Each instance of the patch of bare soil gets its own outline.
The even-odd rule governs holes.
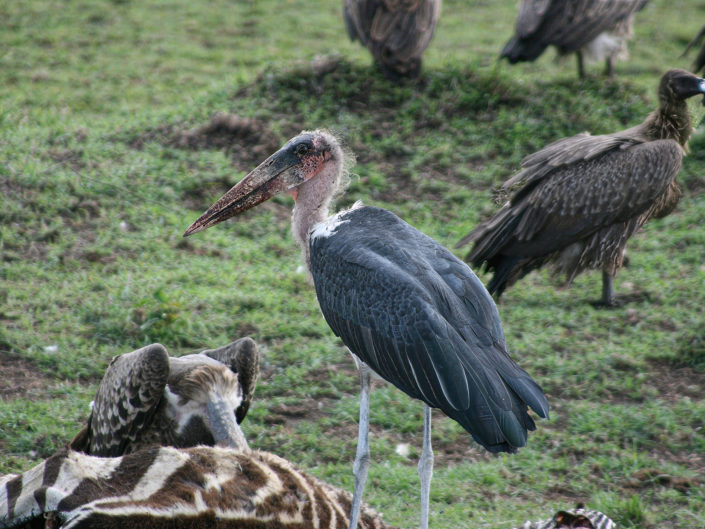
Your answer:
[[[53,147],[49,149],[47,154],[51,160],[59,165],[69,167],[75,171],[79,171],[85,168],[86,164],[83,158],[83,150],[77,150]]]
[[[264,122],[254,118],[243,118],[233,114],[225,113],[218,113],[207,123],[175,134],[167,141],[170,145],[184,149],[200,150],[204,149],[223,150],[230,153],[236,166],[242,170],[246,170],[255,166],[280,147],[280,143]]]
[[[217,113],[206,123],[194,126],[190,125],[165,124],[148,130],[131,138],[127,142],[129,146],[135,149],[142,149],[146,143],[155,142],[180,149],[197,150],[224,150],[231,155],[234,165],[240,170],[244,171],[253,168],[281,146],[280,138],[272,133],[267,124],[257,118],[246,118],[230,113]],[[226,181],[223,186],[227,188],[233,184]]]
[[[653,369],[649,375],[647,383],[657,389],[660,398],[670,402],[675,402],[686,397],[694,399],[700,399],[705,392],[705,373],[700,372],[688,366],[673,366],[672,364],[662,361],[651,361]]]
[[[637,471],[632,475],[632,479],[625,484],[625,488],[631,489],[636,491],[654,488],[672,488],[683,493],[688,493],[690,489],[698,486],[702,483],[702,479],[679,476],[672,476],[653,468],[647,468]]]
[[[43,375],[36,366],[27,360],[0,350],[0,380],[2,380],[2,384],[0,384],[0,399],[6,399],[34,395],[46,388],[51,379]]]

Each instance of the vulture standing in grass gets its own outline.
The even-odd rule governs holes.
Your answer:
[[[700,46],[698,53],[695,58],[693,62],[693,71],[697,73],[705,69],[705,40],[702,38],[705,37],[705,27],[704,25],[698,33],[688,45],[682,55],[685,56],[693,46]]]
[[[659,108],[651,113],[642,124],[620,132],[595,136],[585,133],[557,141],[522,160],[522,170],[504,184],[505,190],[522,185],[498,212],[462,239],[457,247],[473,241],[473,248],[465,259],[477,267],[484,265],[495,273],[487,288],[499,296],[506,288],[531,271],[551,262],[558,272],[565,272],[569,281],[585,269],[601,269],[603,273],[602,304],[615,305],[613,279],[621,266],[626,242],[648,219],[664,217],[673,210],[683,193],[676,180],[693,129],[685,99],[705,92],[705,81],[686,71],[674,69],[664,73],[658,91]]]
[[[152,446],[172,446],[183,448],[200,445],[212,445],[233,446],[238,443],[247,445],[236,424],[243,420],[251,403],[259,370],[259,358],[255,342],[249,338],[243,338],[223,347],[181,357],[171,357],[162,344],[153,344],[132,352],[114,357],[99,386],[87,424],[71,443],[71,448],[96,456],[115,457]]]
[[[614,75],[614,59],[627,57],[626,41],[632,34],[632,26],[634,14],[645,6],[648,0],[522,0],[520,6],[515,28],[515,34],[502,50],[501,57],[506,58],[513,64],[522,61],[533,61],[540,56],[549,45],[554,45],[562,56],[576,51],[579,77],[584,78],[584,56],[594,60],[606,60],[606,75]]]
[[[349,161],[335,136],[325,131],[318,130],[298,134],[233,187],[186,230],[185,235],[196,233],[251,208],[280,193],[290,193],[295,201],[292,218],[292,231],[300,246],[312,277],[322,314],[335,334],[340,337],[359,362],[361,377],[361,405],[357,454],[354,465],[355,483],[349,528],[355,529],[370,458],[368,441],[370,380],[372,371],[413,398],[424,401],[424,442],[420,461],[422,529],[428,529],[429,495],[433,458],[431,447],[431,408],[439,408],[466,429],[477,442],[492,452],[512,452],[526,443],[528,432],[536,427],[528,411],[529,406],[542,417],[548,416],[548,405],[541,388],[510,358],[497,308],[485,288],[468,266],[437,242],[384,209],[357,204],[351,209],[328,217],[330,202],[347,184],[346,169]]]
[[[353,41],[359,39],[362,45],[369,49],[379,67],[385,76],[393,80],[404,77],[411,78],[419,77],[421,70],[421,57],[431,40],[441,11],[441,0],[344,0],[344,18],[349,36]]]

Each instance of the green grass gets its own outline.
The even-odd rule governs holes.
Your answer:
[[[339,2],[225,2],[48,1],[32,0],[0,5],[0,311],[0,472],[22,472],[64,444],[78,431],[100,377],[111,357],[159,340],[175,355],[219,345],[248,333],[260,344],[264,371],[245,430],[251,445],[289,458],[329,482],[351,489],[357,414],[357,378],[348,354],[323,321],[289,229],[290,198],[278,198],[236,220],[183,241],[181,233],[207,206],[278,145],[303,128],[331,127],[358,156],[352,183],[340,206],[359,200],[386,207],[449,247],[495,208],[492,190],[517,169],[521,157],[557,138],[585,130],[600,134],[638,123],[654,105],[656,82],[665,68],[689,66],[679,55],[705,14],[697,2],[655,0],[637,18],[629,63],[619,63],[614,81],[599,77],[602,65],[589,66],[590,78],[576,81],[574,59],[554,63],[552,50],[535,63],[511,67],[494,59],[513,29],[515,3],[446,1],[434,41],[426,55],[422,83],[394,86],[373,71],[367,52],[344,37]],[[687,192],[674,215],[650,223],[627,245],[631,263],[617,276],[618,293],[643,295],[641,300],[613,310],[596,310],[587,302],[599,296],[600,273],[586,273],[568,290],[546,272],[531,274],[506,293],[499,307],[512,355],[544,386],[553,411],[517,455],[489,457],[455,423],[437,415],[434,425],[436,456],[431,521],[435,528],[503,527],[549,516],[580,501],[605,511],[624,527],[701,528],[705,509],[705,331],[703,246],[705,136],[695,134],[680,177]],[[418,521],[416,459],[420,452],[421,406],[386,385],[372,394],[372,465],[365,499],[395,525],[412,528]],[[256,124],[226,149],[212,137],[192,148],[181,148],[186,132],[206,123],[218,112],[231,112]],[[411,443],[409,458],[394,453],[398,443]],[[691,106],[697,120],[704,115],[698,101]],[[32,385],[19,375],[38,370]]]

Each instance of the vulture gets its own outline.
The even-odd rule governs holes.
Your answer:
[[[703,71],[705,68],[705,41],[702,40],[705,35],[705,27],[704,25],[698,33],[688,45],[682,55],[685,56],[693,46],[701,46],[696,57],[693,62],[693,71],[696,73]]]
[[[531,271],[551,262],[558,273],[566,273],[569,282],[584,269],[601,269],[603,273],[602,304],[616,305],[613,279],[621,266],[627,241],[648,219],[666,216],[674,209],[683,192],[676,181],[692,130],[686,99],[705,92],[705,80],[683,70],[671,69],[662,76],[658,90],[659,108],[649,114],[642,124],[616,133],[593,136],[586,132],[556,141],[522,160],[522,170],[503,184],[505,189],[518,188],[498,212],[470,232],[456,247],[472,242],[474,246],[465,259],[476,267],[483,265],[494,273],[487,290],[498,296],[509,286]]]
[[[606,74],[611,76],[614,72],[614,59],[627,57],[626,41],[632,34],[632,26],[634,14],[645,6],[648,0],[522,0],[520,6],[515,28],[515,34],[501,51],[501,58],[506,58],[513,64],[522,61],[533,61],[540,56],[549,45],[554,45],[562,56],[576,51],[579,77],[584,78],[585,74],[583,60],[585,55],[592,60],[606,60]]]
[[[259,358],[255,342],[249,338],[243,338],[223,347],[181,357],[170,357],[165,347],[160,344],[153,344],[113,358],[98,388],[87,423],[70,444],[71,448],[94,456],[115,457],[153,446],[171,446],[183,448],[199,445],[215,445],[231,446],[244,441],[237,425],[244,419],[251,403],[259,371]]]
[[[421,71],[421,57],[431,40],[441,11],[441,0],[344,0],[344,17],[348,33],[352,41],[359,40],[372,54],[377,65],[386,77],[393,80],[401,78],[417,78]]]

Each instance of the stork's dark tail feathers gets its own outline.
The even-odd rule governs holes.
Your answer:
[[[536,429],[535,423],[527,411],[529,406],[539,417],[548,418],[549,408],[547,400],[540,386],[522,369],[513,362],[507,353],[507,364],[497,368],[504,385],[507,389],[511,400],[509,410],[506,402],[501,404],[490,398],[473,398],[473,406],[468,410],[443,410],[447,415],[456,421],[472,435],[475,441],[492,453],[505,452],[513,453],[526,444],[528,432]],[[479,420],[488,417],[494,417],[494,421]]]

